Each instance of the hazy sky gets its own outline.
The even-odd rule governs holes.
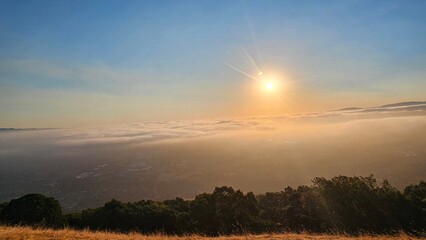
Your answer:
[[[364,106],[401,101],[426,99],[426,1],[200,1],[32,1],[2,0],[0,6],[0,127],[58,127],[145,121],[210,118],[317,111],[350,106]],[[277,88],[267,93],[255,81],[233,69],[230,65],[254,76],[260,70],[267,76],[274,76]]]

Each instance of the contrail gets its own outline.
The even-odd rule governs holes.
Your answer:
[[[226,63],[225,63],[227,66],[244,75],[256,81],[258,81],[260,80],[256,78],[245,72],[230,64]]]

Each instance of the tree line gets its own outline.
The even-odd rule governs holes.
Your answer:
[[[0,223],[7,225],[26,225],[58,228],[67,227],[79,229],[105,230],[123,232],[135,231],[143,233],[189,234],[193,233],[212,236],[232,234],[275,232],[295,232],[308,231],[313,233],[378,234],[390,234],[404,232],[417,235],[424,235],[426,231],[426,182],[422,181],[406,187],[403,191],[399,191],[386,181],[379,183],[373,176],[365,177],[356,177],[338,176],[330,179],[314,178],[310,186],[288,187],[281,191],[256,195],[251,192],[245,193],[230,187],[216,187],[212,193],[203,193],[190,200],[179,198],[162,201],[141,200],[141,201],[124,203],[113,199],[101,207],[70,214],[63,214],[58,200],[38,194],[31,194],[0,204]]]

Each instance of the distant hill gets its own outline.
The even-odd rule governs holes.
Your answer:
[[[363,108],[355,107],[347,107],[349,108],[345,108],[334,110],[332,111],[347,111],[356,110],[360,110]]]
[[[420,105],[426,104],[426,101],[411,101],[409,102],[403,102],[391,104],[383,105],[379,107],[401,107],[405,106]]]
[[[348,111],[355,112],[372,112],[393,111],[409,110],[413,111],[418,110],[422,110],[426,109],[426,101],[411,101],[407,102],[403,102],[390,104],[387,104],[379,106],[362,108],[358,107],[349,107],[330,111],[333,112],[344,112]]]
[[[0,128],[0,132],[15,131],[29,131],[46,130],[51,130],[56,128]]]

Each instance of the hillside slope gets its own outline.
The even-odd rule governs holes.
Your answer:
[[[406,235],[394,236],[373,236],[351,237],[332,235],[291,234],[258,235],[231,236],[229,237],[211,237],[191,236],[179,237],[159,235],[154,235],[148,236],[135,233],[127,234],[122,234],[102,232],[79,231],[73,230],[62,230],[40,229],[34,229],[27,227],[4,227],[0,226],[0,239],[5,240],[84,240],[157,240],[161,239],[176,240],[206,240],[210,239],[221,240],[241,240],[256,239],[263,240],[261,239],[284,240],[324,240],[328,239],[341,240],[352,240],[350,239],[367,240],[402,239],[426,239],[426,238],[414,238]]]

